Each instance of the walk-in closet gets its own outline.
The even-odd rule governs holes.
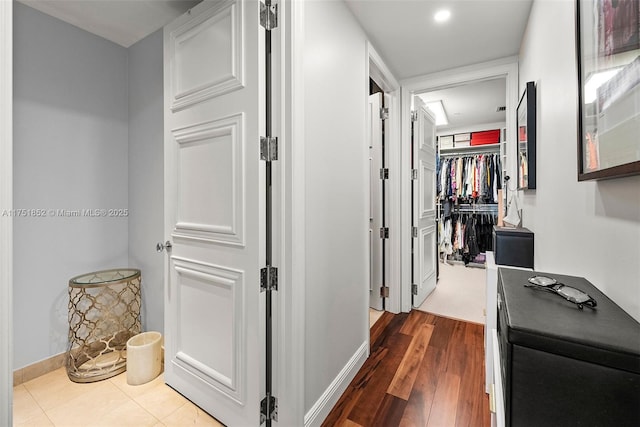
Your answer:
[[[504,199],[503,187],[506,165],[506,117],[505,113],[506,83],[505,78],[494,78],[428,92],[418,95],[436,117],[437,156],[436,187],[438,278],[436,288],[418,309],[448,317],[484,324],[485,310],[485,273],[486,253],[493,250],[492,231],[501,219]]]

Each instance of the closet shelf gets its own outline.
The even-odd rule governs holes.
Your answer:
[[[454,205],[451,208],[451,212],[477,213],[494,213],[498,212],[498,203],[484,203],[472,204],[464,203],[466,204]],[[444,206],[440,205],[440,210],[444,210]]]
[[[443,148],[440,149],[440,156],[468,155],[499,152],[500,148],[500,143],[493,144],[479,145],[465,147]]]

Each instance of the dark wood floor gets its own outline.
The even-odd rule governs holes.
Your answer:
[[[457,426],[482,427],[490,425],[489,401],[484,391],[484,349],[482,325],[453,320],[415,310],[410,313],[393,314],[385,312],[371,329],[371,355],[324,422],[322,426],[363,426],[405,427],[424,426],[452,427]]]

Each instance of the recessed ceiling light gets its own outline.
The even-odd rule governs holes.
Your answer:
[[[440,23],[448,21],[450,19],[451,13],[448,9],[444,9],[435,13],[434,18],[435,21]]]

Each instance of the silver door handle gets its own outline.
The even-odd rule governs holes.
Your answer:
[[[170,252],[172,247],[172,244],[168,239],[164,244],[160,242],[156,244],[156,251],[159,253],[163,252],[166,249],[167,252]]]

